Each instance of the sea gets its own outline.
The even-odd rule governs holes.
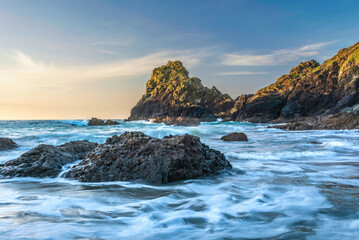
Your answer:
[[[125,122],[121,120],[119,125],[111,126],[87,126],[88,120],[44,120],[40,121],[0,121],[0,137],[7,137],[12,139],[20,146],[13,150],[0,152],[0,164],[17,157],[40,144],[60,145],[73,140],[87,140],[104,144],[106,138],[128,131],[140,131],[152,137],[161,138],[168,135],[182,135],[187,133],[200,137],[201,141],[214,149],[221,151],[232,164],[233,170],[220,174],[162,185],[152,185],[130,182],[118,182],[84,183],[59,177],[55,178],[22,178],[0,179],[0,239],[207,239],[325,239],[354,240],[359,238],[359,130],[333,130],[287,131],[272,128],[268,128],[269,124],[257,124],[237,122],[205,122],[196,127],[170,126],[143,121]],[[233,132],[243,132],[248,136],[249,142],[223,142],[220,137]]]

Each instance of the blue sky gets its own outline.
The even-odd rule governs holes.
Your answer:
[[[3,86],[0,90],[0,119],[45,118],[87,118],[93,116],[109,118],[126,118],[131,108],[143,94],[146,82],[149,78],[153,67],[165,64],[169,60],[181,60],[193,76],[198,76],[207,87],[214,85],[223,92],[228,93],[234,98],[243,93],[251,93],[273,82],[280,76],[302,61],[314,59],[320,62],[332,56],[340,49],[354,44],[359,41],[359,1],[228,1],[171,1],[113,1],[77,0],[73,1],[19,0],[1,0],[0,6],[0,81]]]

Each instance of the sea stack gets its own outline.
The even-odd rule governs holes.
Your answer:
[[[233,108],[235,102],[228,94],[222,94],[216,87],[208,88],[203,86],[200,79],[195,77],[189,77],[189,73],[180,61],[169,62],[165,65],[154,69],[150,79],[146,84],[146,89],[145,93],[136,105],[132,108],[130,117],[126,120],[145,120],[154,119],[155,122],[163,122],[168,124],[181,125],[182,122],[185,125],[195,125],[202,121],[214,121],[219,117],[226,116],[227,112]]]

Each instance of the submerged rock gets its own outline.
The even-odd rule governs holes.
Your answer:
[[[66,178],[76,179],[83,182],[125,181],[140,180],[144,182],[154,184],[167,183],[180,180],[191,179],[217,173],[222,170],[231,169],[231,165],[225,158],[223,154],[218,151],[211,149],[206,145],[201,143],[199,138],[191,135],[175,136],[168,136],[161,139],[153,138],[140,132],[126,132],[118,136],[109,137],[106,142],[98,147],[86,157],[87,158],[65,174]]]
[[[79,160],[84,159],[86,155],[96,147],[98,143],[92,143],[88,141],[72,141],[63,145],[55,147],[56,146],[42,144],[21,155],[19,158],[9,161],[4,164],[0,165],[0,175],[7,177],[56,177],[61,172],[63,165]]]
[[[242,132],[237,132],[233,133],[226,135],[221,138],[224,141],[248,141],[247,135]]]
[[[189,77],[189,73],[180,61],[169,62],[165,65],[154,69],[151,77],[146,84],[146,89],[145,93],[136,105],[131,109],[131,115],[127,120],[142,120],[155,119],[159,122],[168,122],[166,118],[175,119],[198,119],[198,121],[214,121],[219,117],[226,115],[228,111],[234,106],[234,101],[228,94],[222,94],[216,87],[208,88],[203,86],[200,79],[193,77]]]
[[[12,139],[6,138],[0,138],[0,151],[5,150],[9,150],[17,147],[17,145]]]
[[[95,118],[91,118],[88,123],[88,126],[96,126],[113,125],[118,125],[119,123],[115,121],[111,120],[107,120],[105,121],[101,119]]]

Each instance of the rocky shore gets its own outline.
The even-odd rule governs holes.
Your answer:
[[[64,174],[64,177],[81,181],[86,182],[123,181],[139,181],[152,184],[159,184],[202,177],[218,173],[224,170],[230,170],[232,166],[222,153],[212,149],[200,142],[199,138],[191,135],[175,136],[168,136],[161,139],[153,138],[141,132],[126,132],[118,136],[113,136],[107,139],[105,143],[100,145],[87,141],[75,141],[69,142],[60,146],[55,146],[42,144],[21,155],[19,158],[9,161],[4,164],[0,164],[0,175],[5,178],[18,177],[37,177],[42,178],[49,177],[53,178],[58,177],[60,173],[64,171],[63,167],[67,164],[75,163],[79,160],[83,160]]]
[[[146,86],[146,92],[132,110],[128,120],[145,120],[152,119],[156,122],[161,122],[174,125],[195,125],[202,121],[213,121],[217,118],[221,118],[227,121],[244,121],[256,123],[288,123],[286,127],[281,125],[277,128],[292,130],[301,129],[347,129],[358,128],[359,90],[359,43],[350,47],[342,49],[333,57],[320,64],[314,60],[300,63],[287,74],[280,77],[272,84],[258,91],[254,94],[243,94],[234,101],[229,95],[223,94],[214,87],[210,89],[203,86],[199,78],[191,77],[180,61],[171,62],[161,67],[154,69],[151,77]]]

